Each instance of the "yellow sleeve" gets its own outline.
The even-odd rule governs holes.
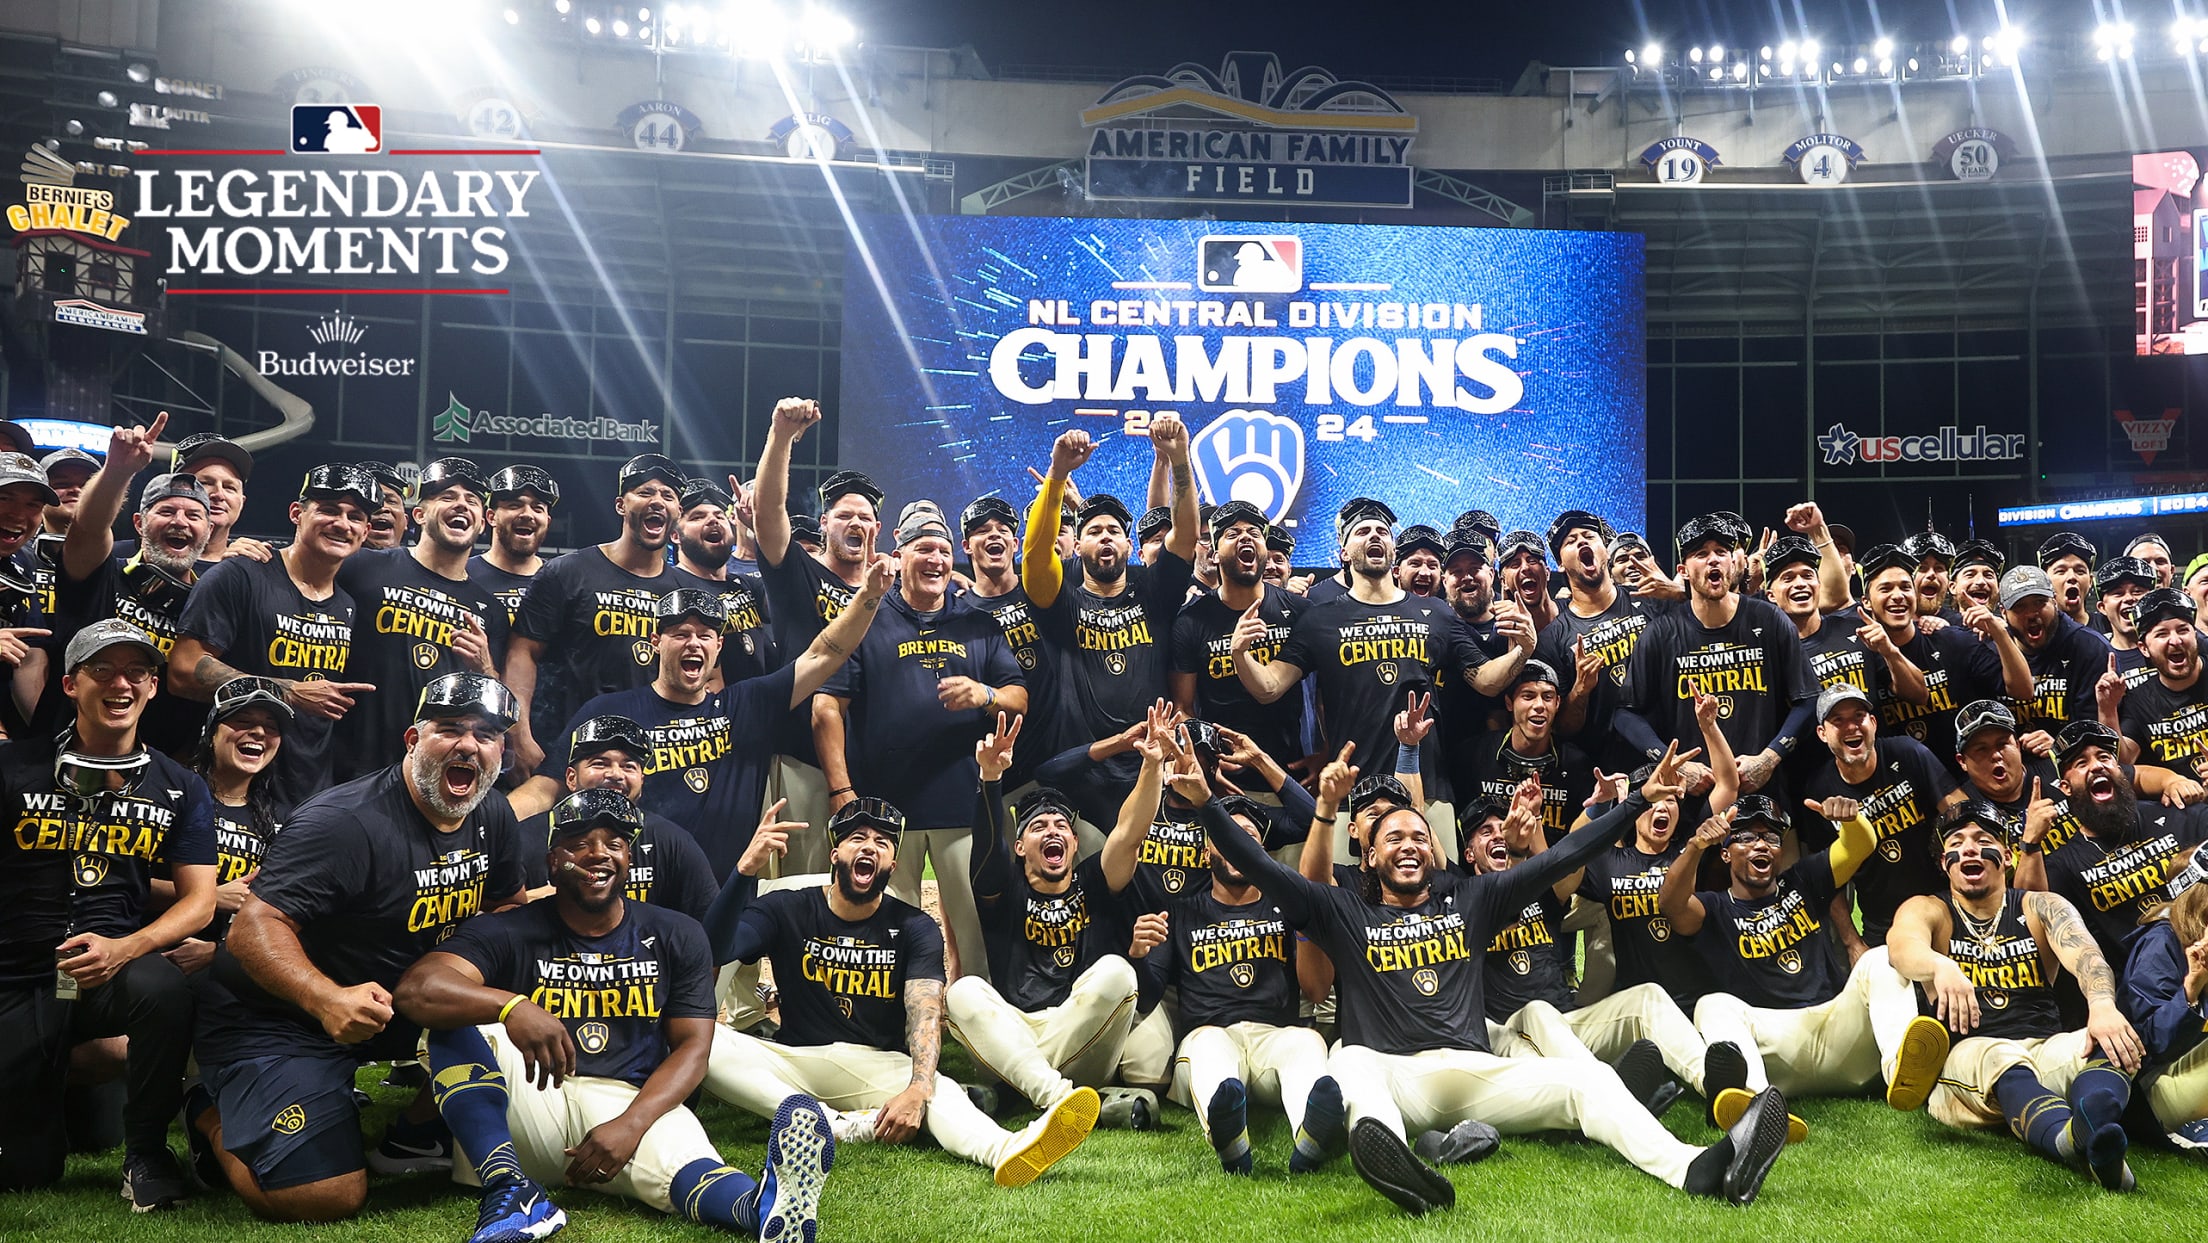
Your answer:
[[[1063,572],[1056,550],[1066,480],[1047,476],[1027,514],[1022,547],[1021,582],[1031,602],[1038,608],[1049,608],[1054,604],[1062,586]]]
[[[1845,886],[1877,849],[1876,834],[1868,822],[1860,814],[1836,826],[1838,837],[1829,852],[1829,859],[1836,886]]]

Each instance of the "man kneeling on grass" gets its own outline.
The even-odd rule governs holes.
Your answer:
[[[644,829],[642,814],[609,792],[566,800],[552,812],[546,861],[553,899],[474,919],[405,973],[395,993],[398,1011],[427,1029],[433,1092],[460,1150],[454,1176],[484,1186],[474,1243],[543,1239],[566,1224],[543,1184],[582,1185],[766,1240],[812,1240],[820,1191],[835,1154],[828,1118],[812,1098],[793,1094],[779,1104],[758,1183],[724,1163],[684,1101],[702,1083],[713,1043],[715,971],[702,927],[681,913],[623,898],[632,844]]]

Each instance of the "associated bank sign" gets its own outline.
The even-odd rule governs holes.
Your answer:
[[[1338,79],[1326,70],[1307,67],[1287,76],[1273,53],[1228,53],[1218,71],[1186,62],[1161,75],[1141,75],[1116,83],[1080,116],[1091,132],[1087,154],[1087,194],[1098,199],[1264,202],[1353,206],[1410,207],[1414,173],[1408,157],[1419,123],[1390,94],[1368,83]]]
[[[629,422],[605,416],[581,417],[557,416],[547,413],[532,416],[492,414],[488,411],[473,411],[463,400],[448,392],[448,406],[433,418],[434,441],[467,444],[475,436],[499,436],[574,441],[603,441],[623,445],[660,445],[659,426],[646,421]]]

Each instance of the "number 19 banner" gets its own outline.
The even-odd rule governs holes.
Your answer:
[[[849,249],[844,288],[840,465],[868,472],[889,490],[886,515],[923,496],[953,513],[982,494],[1024,505],[1059,433],[1080,427],[1101,445],[1077,481],[1084,494],[1115,493],[1139,513],[1150,473],[1149,424],[1170,411],[1189,426],[1198,482],[1207,504],[1242,498],[1307,537],[1298,564],[1331,561],[1333,515],[1353,495],[1385,498],[1404,521],[1446,526],[1462,510],[1488,508],[1509,528],[1543,529],[1557,511],[1582,507],[1638,531],[1645,515],[1645,375],[1642,238],[1631,234],[1365,225],[881,215],[863,218]]]

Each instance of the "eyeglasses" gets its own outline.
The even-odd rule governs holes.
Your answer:
[[[79,667],[79,672],[96,682],[109,682],[119,674],[131,685],[143,685],[151,681],[157,673],[155,667],[142,663],[121,665],[105,661],[93,661]]]

